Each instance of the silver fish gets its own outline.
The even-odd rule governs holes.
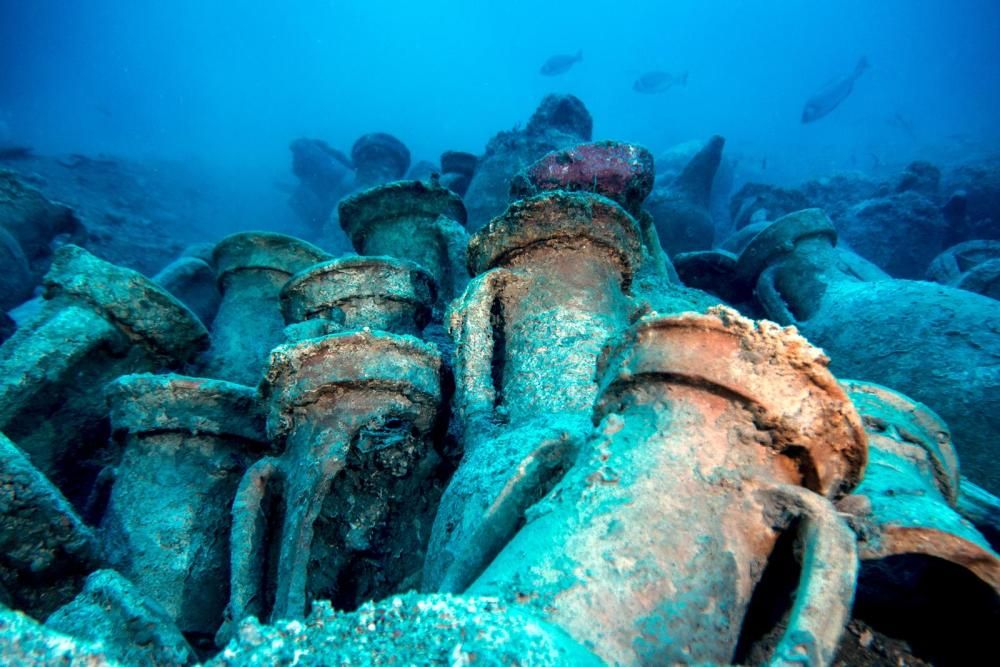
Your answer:
[[[545,76],[554,76],[562,74],[566,72],[576,63],[582,60],[582,50],[574,54],[561,54],[550,57],[543,65],[540,70],[540,73]]]
[[[644,74],[637,79],[633,85],[633,90],[639,93],[646,94],[653,94],[665,92],[675,85],[686,85],[688,76],[686,71],[676,75],[667,72],[659,71],[652,71]]]
[[[823,88],[807,100],[802,115],[801,122],[807,124],[827,115],[849,96],[853,89],[854,81],[858,79],[869,66],[866,57],[862,57],[851,74],[834,79]]]

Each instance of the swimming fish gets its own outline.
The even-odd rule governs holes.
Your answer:
[[[812,122],[827,115],[849,96],[853,89],[853,84],[869,66],[866,56],[862,57],[851,74],[836,78],[807,100],[802,114],[801,123],[807,123]]]
[[[678,75],[674,75],[670,73],[661,71],[652,71],[644,74],[637,79],[633,85],[633,90],[639,93],[646,94],[653,94],[665,92],[675,85],[686,85],[688,74],[686,71]]]
[[[562,74],[566,72],[576,63],[582,60],[582,50],[574,54],[561,54],[552,56],[545,62],[541,68],[540,73],[545,76],[554,76]]]

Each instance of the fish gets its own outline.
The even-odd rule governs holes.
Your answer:
[[[801,123],[806,124],[815,121],[829,114],[849,96],[853,89],[854,82],[870,67],[867,58],[863,56],[857,64],[853,72],[845,76],[837,77],[808,99],[802,112]]]
[[[686,85],[688,76],[686,71],[676,75],[662,71],[652,71],[644,74],[637,79],[633,85],[633,90],[639,93],[646,94],[655,94],[665,92],[675,85]]]
[[[540,74],[547,76],[556,76],[564,73],[571,69],[574,64],[582,60],[582,49],[574,54],[561,54],[550,57],[543,65],[540,70]]]

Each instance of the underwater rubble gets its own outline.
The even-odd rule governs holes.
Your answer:
[[[272,231],[242,231],[214,242],[169,248],[172,256],[136,267],[110,261],[71,207],[54,203],[11,171],[0,172],[0,250],[5,264],[0,356],[0,660],[6,664],[171,665],[487,664],[491,665],[706,664],[830,665],[973,664],[991,650],[1000,618],[1000,479],[995,461],[1000,429],[1000,283],[996,168],[982,165],[944,174],[930,163],[913,163],[890,184],[846,176],[793,188],[748,183],[733,196],[733,230],[715,220],[711,195],[726,141],[712,136],[658,178],[651,153],[640,145],[592,139],[592,118],[578,98],[547,96],[525,128],[498,134],[482,156],[450,150],[409,178],[410,150],[389,134],[360,137],[349,157],[317,139],[292,142],[298,186],[291,201],[320,244]],[[327,252],[323,228],[335,222],[357,255]]]

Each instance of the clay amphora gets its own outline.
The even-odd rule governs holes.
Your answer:
[[[556,190],[596,193],[616,202],[638,221],[643,248],[643,264],[636,271],[636,281],[651,280],[660,284],[652,289],[664,289],[665,285],[678,284],[679,280],[670,259],[662,249],[652,215],[640,209],[642,204],[652,190],[655,172],[652,155],[643,146],[615,141],[602,141],[582,144],[550,152],[518,173],[511,181],[511,200],[521,199],[544,192]]]
[[[699,152],[695,154],[679,175],[668,186],[654,189],[645,206],[652,215],[663,247],[671,258],[678,253],[705,250],[712,247],[715,232],[714,225],[709,209],[712,184],[720,164],[725,140],[720,136],[713,136]]]
[[[634,271],[642,259],[636,221],[615,202],[595,194],[556,191],[518,201],[470,239],[469,270],[477,276],[450,312],[450,328],[457,347],[455,360],[456,392],[453,407],[464,440],[465,456],[445,493],[435,524],[424,573],[424,590],[458,592],[466,587],[513,532],[525,508],[544,492],[546,485],[590,431],[590,415],[597,388],[594,372],[597,356],[608,337],[626,327],[632,306],[626,294]]]
[[[609,348],[600,363],[601,394],[595,413],[599,431],[559,483],[528,514],[526,524],[466,592],[473,595],[495,595],[530,608],[612,665],[730,663],[750,598],[779,536],[797,521],[803,571],[787,627],[770,664],[829,665],[850,610],[858,564],[854,536],[828,499],[842,496],[859,481],[865,462],[866,439],[856,411],[826,367],[826,357],[794,332],[767,322],[754,323],[721,306],[704,315],[643,318]]]
[[[115,570],[103,569],[89,575],[81,593],[46,619],[45,627],[72,637],[100,645],[107,655],[108,661],[123,665],[174,666],[194,664],[197,660],[197,655],[164,608]],[[87,664],[81,657],[73,656],[82,662],[69,664]]]
[[[101,388],[119,375],[177,367],[192,358],[207,344],[207,332],[194,314],[161,288],[137,272],[103,262],[77,246],[61,246],[44,281],[46,291],[41,310],[0,347],[0,428],[24,450],[34,464],[75,503],[82,503],[89,494],[90,484],[99,469],[107,465],[107,412]]]
[[[108,391],[113,435],[124,444],[123,458],[117,469],[102,527],[110,564],[157,602],[184,633],[212,637],[218,628],[228,597],[228,536],[232,503],[243,472],[267,451],[263,411],[253,388],[222,381],[173,375],[127,375],[110,384]]]
[[[927,272],[928,279],[943,284],[975,292],[996,299],[1000,299],[1000,241],[975,240],[958,244],[949,248],[936,257],[929,266]]]
[[[780,323],[796,325],[811,342],[822,347],[831,356],[831,368],[836,374],[891,386],[930,406],[950,424],[968,477],[993,493],[1000,491],[1000,467],[995,465],[995,441],[1000,431],[1000,302],[963,290],[925,282],[894,279],[864,282],[834,258],[836,235],[831,222],[819,209],[808,209],[784,216],[757,235],[740,255],[737,272],[755,286],[756,299],[768,317]]]
[[[338,206],[340,223],[358,253],[365,256],[387,255],[415,262],[430,272],[438,285],[442,305],[447,303],[463,290],[468,281],[466,265],[466,249],[468,238],[464,226],[468,217],[460,196],[434,182],[406,180],[375,187],[343,199]]]
[[[211,326],[221,302],[221,298],[214,269],[209,263],[197,257],[189,256],[182,256],[170,263],[154,276],[153,280],[190,308],[206,326]]]
[[[230,620],[238,621],[250,614],[274,619],[303,617],[312,598],[346,597],[345,585],[362,586],[358,581],[344,582],[338,578],[342,571],[350,571],[354,553],[381,562],[385,585],[389,592],[405,576],[419,570],[433,509],[423,502],[422,489],[437,461],[428,437],[439,419],[441,358],[433,348],[410,336],[355,331],[281,345],[273,351],[261,390],[269,406],[268,434],[285,451],[278,457],[264,458],[246,472],[233,506]],[[390,557],[383,552],[407,544],[407,552]],[[234,628],[220,630],[219,640],[225,638]]]
[[[920,554],[945,560],[968,570],[1000,594],[1000,556],[993,552],[985,538],[957,512],[960,483],[958,463],[947,425],[927,406],[880,385],[847,380],[841,382],[862,416],[869,438],[869,461],[863,481],[840,506],[856,514],[865,526],[860,544],[861,559],[874,560],[902,554]]]
[[[67,500],[38,469],[33,466],[21,450],[4,435],[0,433],[0,555],[0,590],[4,595],[4,602],[39,618],[47,617],[56,607],[69,601],[79,592],[87,575],[103,564],[103,550],[97,536],[80,518]]]
[[[415,263],[390,257],[355,256],[332,260],[315,265],[293,276],[281,291],[281,303],[285,321],[295,329],[294,336],[298,339],[363,328],[419,336],[431,317],[431,311],[436,295],[436,286],[430,273]]]
[[[280,309],[279,296],[280,290],[292,275],[316,263],[330,258],[326,252],[306,242],[286,235],[268,232],[246,232],[228,236],[217,244],[213,253],[222,299],[211,330],[211,346],[204,364],[197,374],[222,379],[249,386],[256,386],[261,378],[271,349],[283,341],[284,320]]]

